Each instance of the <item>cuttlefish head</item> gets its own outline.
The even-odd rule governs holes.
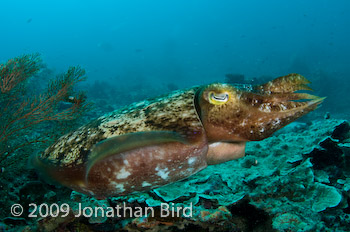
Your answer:
[[[280,77],[265,84],[253,87],[251,90],[243,90],[228,84],[212,84],[204,88],[198,93],[197,100],[197,109],[210,142],[225,141],[229,142],[236,141],[256,141],[264,139],[272,135],[274,132],[313,110],[325,99],[305,93],[297,93],[294,91],[307,90],[312,90],[306,85],[310,83],[306,78],[298,74],[290,74],[286,76]]]

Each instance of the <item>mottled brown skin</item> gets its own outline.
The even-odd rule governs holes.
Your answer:
[[[176,91],[164,97],[139,102],[104,116],[59,139],[56,143],[47,149],[41,156],[33,158],[33,164],[47,181],[57,182],[72,189],[89,195],[100,196],[115,196],[149,189],[185,178],[201,170],[206,167],[206,155],[208,147],[204,129],[198,117],[194,104],[194,97],[199,88],[195,87],[184,91]],[[91,157],[91,152],[96,144],[109,138],[121,135],[139,132],[151,132],[154,131],[175,131],[184,137],[188,144],[176,142],[134,149],[128,152],[124,152],[110,158],[96,163],[86,178],[87,164]],[[131,174],[126,178],[114,179],[123,168],[124,160],[128,161],[127,171]],[[162,157],[157,156],[157,153],[163,153]],[[163,174],[164,179],[156,173]],[[189,160],[194,162],[189,165]]]
[[[305,78],[297,74],[292,74],[276,79],[260,86],[256,86],[254,92],[249,92],[238,90],[232,86],[220,84],[214,84],[202,90],[201,94],[200,103],[201,108],[200,117],[207,133],[207,137],[209,142],[220,141],[257,141],[271,136],[274,132],[288,124],[315,109],[324,99],[312,95],[292,92],[299,90],[311,90],[306,84],[309,83]],[[225,92],[230,96],[228,100],[225,104],[219,105],[210,104],[207,97],[209,92],[215,92],[220,93]],[[300,100],[302,99],[312,99],[311,101],[297,102],[290,100]]]
[[[208,165],[224,162],[244,156],[245,142],[255,140],[260,140],[269,137],[272,133],[316,108],[324,99],[307,94],[293,93],[297,90],[309,90],[308,81],[297,73],[276,79],[263,85],[254,87],[253,91],[246,91],[227,84],[214,84],[174,92],[162,97],[133,104],[96,120],[61,138],[41,155],[32,158],[33,164],[45,179],[57,182],[74,190],[90,195],[101,197],[123,195],[140,191],[145,191],[183,179],[203,169]],[[311,99],[310,101],[298,102],[290,100]],[[168,140],[164,139],[168,135]]]

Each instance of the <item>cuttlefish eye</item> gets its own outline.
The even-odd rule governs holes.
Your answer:
[[[229,94],[225,92],[223,93],[216,93],[211,91],[210,93],[209,91],[209,101],[211,104],[218,105],[225,104],[229,99]]]

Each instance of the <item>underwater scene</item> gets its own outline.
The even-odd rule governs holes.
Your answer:
[[[73,0],[49,1],[1,0],[0,71],[0,231],[49,232],[82,231],[86,232],[187,231],[241,232],[350,231],[350,44],[350,0],[243,1],[231,0],[214,1],[108,0]]]

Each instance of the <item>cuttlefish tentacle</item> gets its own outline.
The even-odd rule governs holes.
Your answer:
[[[41,155],[32,157],[32,163],[46,180],[56,182],[75,190],[86,194],[101,197],[123,195],[140,191],[145,191],[186,178],[203,169],[208,165],[220,163],[239,158],[244,156],[246,142],[254,140],[261,140],[268,137],[277,130],[300,117],[317,108],[324,99],[308,94],[294,92],[301,90],[312,90],[306,85],[310,82],[299,74],[291,74],[276,79],[262,85],[256,86],[251,90],[243,90],[227,84],[214,84],[176,91],[165,96],[136,103],[99,118],[73,132],[62,137]]]

